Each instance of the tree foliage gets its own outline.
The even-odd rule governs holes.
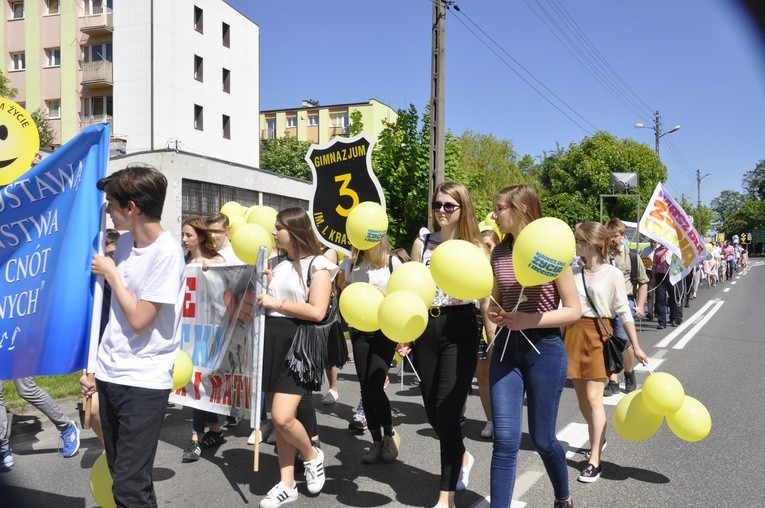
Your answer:
[[[42,108],[38,108],[29,115],[31,117],[37,128],[39,136],[39,143],[41,147],[50,146],[53,142],[55,138],[55,132],[48,118],[47,113],[43,112]]]
[[[657,183],[666,179],[666,169],[655,154],[646,145],[627,139],[620,140],[605,132],[598,132],[593,136],[585,138],[578,144],[572,143],[567,150],[558,147],[557,151],[546,156],[542,162],[539,172],[539,183],[543,190],[542,196],[543,206],[548,214],[562,219],[572,225],[579,220],[600,220],[600,195],[618,194],[610,188],[610,174],[614,172],[638,173],[640,187],[630,193],[640,195],[641,205],[647,203]],[[631,197],[603,199],[603,221],[613,217],[629,220],[636,218],[637,202]],[[571,213],[577,213],[577,219],[571,223]],[[570,199],[579,203],[568,203]]]
[[[749,199],[765,199],[765,160],[760,160],[757,164],[755,168],[743,174],[742,185]]]
[[[714,223],[716,227],[722,229],[726,221],[741,205],[745,200],[745,196],[738,192],[730,190],[723,190],[718,197],[713,199],[711,202],[711,209],[715,214]]]
[[[362,114],[359,110],[354,110],[350,115],[350,120],[349,133],[351,137],[356,135],[362,132],[364,128],[362,118]]]
[[[2,97],[11,100],[15,99],[18,93],[18,89],[10,86],[9,81],[2,71],[0,71],[0,97]]]
[[[261,169],[310,181],[312,178],[311,168],[305,160],[305,158],[311,143],[300,141],[295,137],[284,135],[286,136],[269,139],[262,139],[260,145],[260,165]]]

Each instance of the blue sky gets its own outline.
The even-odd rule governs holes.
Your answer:
[[[469,130],[511,140],[516,152],[538,157],[560,145],[568,146],[599,130],[654,146],[654,130],[633,127],[638,122],[653,126],[653,111],[660,110],[663,131],[679,123],[682,128],[661,138],[661,157],[669,172],[667,187],[678,200],[682,194],[696,202],[696,169],[702,172],[701,199],[706,205],[724,189],[741,191],[741,177],[765,157],[765,52],[760,38],[747,14],[733,0],[644,0],[631,2],[608,0],[457,0],[460,11],[447,13],[446,55],[446,127],[457,135]],[[323,105],[365,101],[373,97],[397,109],[413,104],[422,112],[430,95],[431,0],[388,0],[380,3],[355,0],[268,2],[226,0],[260,26],[260,73],[261,110],[298,107],[304,98],[318,99]],[[593,62],[589,71],[575,57],[577,47],[588,47],[583,58]],[[503,62],[467,28],[482,37],[507,63]],[[530,87],[514,70],[535,86]]]

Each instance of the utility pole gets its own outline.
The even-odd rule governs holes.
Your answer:
[[[661,138],[660,129],[660,114],[658,110],[655,113],[655,124],[654,128],[655,136],[655,151],[656,155],[660,160],[660,136]]]
[[[700,170],[697,169],[696,173],[697,185],[697,214],[696,218],[697,230],[699,233],[703,235],[703,230],[701,222],[702,218],[701,209],[700,188],[701,180],[706,177],[711,175],[708,173],[702,176],[700,174]]]
[[[428,202],[436,187],[444,181],[445,177],[444,171],[445,161],[444,120],[445,98],[445,19],[447,0],[434,0],[433,4],[431,81],[430,122],[431,126],[430,139],[430,173]],[[432,214],[429,203],[428,208],[429,226],[432,226]]]

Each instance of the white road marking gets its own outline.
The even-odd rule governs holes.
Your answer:
[[[729,287],[728,287],[724,289],[724,293],[725,293],[729,292],[731,288]]]
[[[683,349],[685,346],[698,332],[714,315],[720,308],[724,303],[724,301],[718,301],[712,310],[697,324],[692,328],[690,332],[673,346],[673,349]]]
[[[656,347],[667,347],[672,340],[683,332],[687,328],[691,326],[695,321],[702,318],[705,311],[720,299],[715,299],[707,302],[696,312],[688,318],[679,326],[664,338],[663,340],[656,344]]]

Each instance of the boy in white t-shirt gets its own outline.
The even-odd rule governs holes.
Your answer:
[[[97,187],[106,193],[107,209],[116,229],[127,231],[119,238],[114,258],[94,254],[91,265],[92,273],[103,276],[113,289],[109,319],[98,351],[96,369],[97,387],[84,374],[81,379],[83,394],[87,397],[98,391],[107,462],[114,483],[113,492],[117,506],[157,507],[157,502],[152,480],[152,469],[171,387],[174,360],[180,344],[179,324],[181,316],[185,264],[181,244],[159,224],[167,186],[166,177],[151,167],[132,165],[98,181]]]

